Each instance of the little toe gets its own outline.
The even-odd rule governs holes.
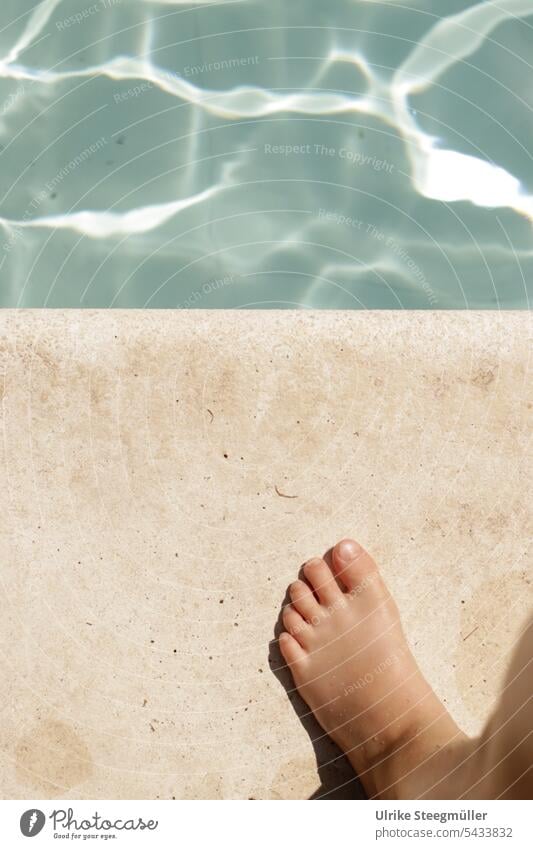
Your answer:
[[[306,578],[310,583],[320,602],[324,605],[331,605],[341,596],[341,592],[333,574],[331,570],[324,560],[317,558],[305,563],[304,570],[304,574]]]

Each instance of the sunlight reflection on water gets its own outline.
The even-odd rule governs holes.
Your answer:
[[[115,307],[525,308],[532,271],[533,184],[531,177],[533,19],[533,0],[503,0],[498,4],[442,1],[414,5],[340,0],[310,6],[308,1],[262,0],[223,3],[123,0],[21,2],[8,0],[0,11],[0,302],[1,306]]]

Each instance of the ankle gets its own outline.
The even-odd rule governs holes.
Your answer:
[[[391,728],[392,733],[385,738],[371,740],[364,753],[365,761],[362,778],[363,783],[370,794],[379,798],[396,800],[420,798],[456,798],[468,789],[473,743],[458,727],[439,701],[434,714],[424,712],[421,716],[412,715],[398,728]]]
[[[367,737],[364,742],[351,751],[347,752],[347,756],[354,770],[363,784],[369,797],[380,796],[387,787],[396,788],[398,781],[399,766],[405,761],[406,752],[410,752],[417,733],[416,726],[406,726],[400,729],[394,724],[385,731],[376,735]],[[395,795],[386,795],[382,798],[401,798]]]

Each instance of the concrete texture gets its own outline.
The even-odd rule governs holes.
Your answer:
[[[529,470],[526,455],[531,428],[530,319],[526,313],[76,312],[0,313],[0,393],[3,415],[3,484],[0,491],[1,663],[0,790],[3,798],[304,798],[311,795],[359,793],[344,762],[306,714],[280,664],[273,632],[286,587],[306,558],[324,552],[337,538],[353,534],[376,556],[398,599],[410,640],[427,676],[468,731],[477,731],[486,716],[511,647],[532,599],[527,566]]]

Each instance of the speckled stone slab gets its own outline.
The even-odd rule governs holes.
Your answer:
[[[348,534],[356,537],[374,554],[398,599],[409,639],[428,677],[468,732],[478,731],[491,706],[509,652],[532,598],[525,551],[530,537],[530,468],[526,454],[531,431],[530,317],[525,313],[337,312],[6,311],[0,314],[0,395],[2,407],[2,486],[0,490],[1,661],[0,790],[4,798],[299,798],[360,793],[346,765],[305,711],[280,663],[273,632],[286,588],[302,562]]]

